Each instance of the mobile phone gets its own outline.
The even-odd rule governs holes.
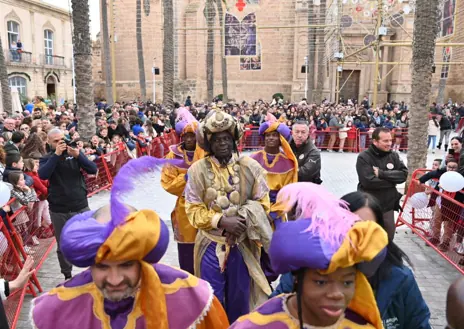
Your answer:
[[[455,150],[453,149],[449,149],[448,151],[449,155],[454,155],[455,154]]]

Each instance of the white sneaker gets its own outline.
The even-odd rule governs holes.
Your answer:
[[[340,153],[344,153],[344,151],[342,150],[337,151]]]
[[[31,240],[32,240],[34,246],[35,245],[39,245],[40,243],[38,238],[36,238],[38,237],[34,235]]]
[[[24,246],[24,248],[25,252],[29,255],[31,255],[35,254],[35,250],[34,250],[29,246]]]
[[[327,152],[332,153],[333,151],[334,150],[327,149]]]

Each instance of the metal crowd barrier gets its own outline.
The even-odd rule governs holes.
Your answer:
[[[321,150],[330,150],[336,152],[340,151],[357,153],[366,150],[372,143],[372,132],[375,130],[372,128],[362,132],[359,128],[354,131],[344,131],[327,129],[323,130],[316,130],[313,134],[315,136],[313,141],[316,147]],[[258,128],[246,128],[238,146],[239,151],[262,149],[264,146],[264,139],[259,134]],[[408,147],[408,129],[396,128],[392,130],[392,150],[396,144],[398,147],[394,150],[407,151]],[[346,137],[342,144],[340,137]]]
[[[404,225],[408,227],[430,247],[457,269],[460,273],[464,274],[464,249],[463,245],[464,227],[464,204],[456,200],[456,194],[438,191],[426,184],[421,184],[418,179],[429,169],[419,169],[414,172],[403,203],[402,208],[396,223],[397,227]],[[428,194],[428,203],[422,205],[418,209],[411,198],[414,194],[424,192]]]
[[[5,214],[0,223],[0,278],[10,281],[16,278],[23,266],[28,255],[32,255],[34,259],[36,272],[25,287],[12,292],[7,300],[3,301],[9,324],[11,329],[16,328],[25,294],[29,294],[35,297],[43,291],[36,274],[41,267],[52,250],[56,241],[52,227],[45,229],[37,226],[37,202],[33,207],[23,206],[14,212]],[[121,143],[111,152],[98,157],[94,160],[98,168],[97,175],[84,174],[88,192],[88,198],[101,191],[111,189],[114,177],[122,166],[135,156],[135,152],[131,152],[125,144]],[[176,131],[172,131],[150,141],[147,146],[148,154],[157,157],[164,157],[169,151],[169,146],[178,142]],[[15,226],[15,221],[26,215],[30,219],[25,225]],[[13,204],[15,200],[11,199],[7,205]]]

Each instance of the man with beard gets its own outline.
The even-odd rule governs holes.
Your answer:
[[[185,211],[185,202],[184,191],[187,181],[187,169],[196,161],[204,157],[204,151],[196,145],[196,131],[199,124],[186,107],[178,110],[177,122],[175,125],[176,134],[180,137],[182,142],[179,145],[170,145],[170,152],[166,155],[166,159],[180,159],[182,163],[178,166],[172,165],[168,165],[163,168],[161,178],[162,187],[169,193],[178,197],[171,218],[174,234],[174,238],[178,246],[178,257],[180,268],[194,275],[193,252],[197,230],[190,224]]]
[[[381,203],[383,207],[385,226],[390,241],[392,241],[394,236],[395,230],[394,211],[400,209],[399,202],[402,196],[397,190],[396,185],[405,182],[409,171],[400,158],[397,152],[392,152],[391,148],[392,144],[392,138],[390,129],[380,127],[375,129],[372,135],[373,144],[369,148],[358,155],[356,166],[356,170],[359,178],[358,191],[362,191],[370,194],[377,198]]]
[[[225,307],[230,322],[247,313],[265,300],[267,295],[271,290],[260,265],[260,255],[261,245],[267,251],[271,239],[272,231],[267,215],[270,209],[269,192],[265,177],[265,172],[257,162],[249,157],[238,158],[234,153],[238,153],[236,142],[240,137],[236,122],[233,117],[214,108],[199,128],[199,141],[204,143],[202,147],[207,153],[206,157],[194,163],[188,171],[188,179],[185,191],[186,212],[191,225],[198,229],[194,253],[195,275],[211,283],[215,294]]]
[[[64,255],[76,266],[90,268],[49,292],[32,301],[32,328],[49,329],[60,327],[70,329],[94,329],[98,328],[113,329],[185,329],[193,326],[198,329],[227,329],[229,324],[225,313],[219,301],[215,298],[209,284],[183,271],[158,263],[167,250],[169,239],[169,230],[160,217],[152,210],[138,210],[122,202],[130,193],[132,201],[137,193],[137,185],[145,183],[167,161],[177,161],[143,157],[131,161],[123,167],[115,178],[111,193],[110,204],[95,211],[88,211],[72,218],[63,229],[61,244]]]
[[[320,153],[313,143],[310,140],[308,124],[304,121],[297,121],[292,127],[292,135],[293,139],[290,145],[298,161],[298,182],[310,182],[318,184],[323,183],[320,177],[321,161]]]

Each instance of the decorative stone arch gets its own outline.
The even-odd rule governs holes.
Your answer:
[[[23,27],[22,21],[19,16],[18,16],[14,10],[12,10],[6,15],[5,16],[4,21],[4,25],[6,33],[8,33],[8,24],[6,24],[10,21],[13,21],[19,24],[19,37],[20,39],[22,35]],[[8,36],[7,38],[6,37],[8,43]]]
[[[43,31],[47,30],[51,30],[55,35],[56,30],[52,23],[48,20],[47,20],[44,24],[42,28]]]
[[[46,85],[49,77],[53,77],[56,81],[58,83],[60,83],[60,76],[58,72],[53,71],[49,71],[44,77],[44,82]]]
[[[16,76],[22,76],[28,79],[29,82],[31,82],[31,78],[29,74],[22,72],[12,72],[8,74],[8,78]]]

